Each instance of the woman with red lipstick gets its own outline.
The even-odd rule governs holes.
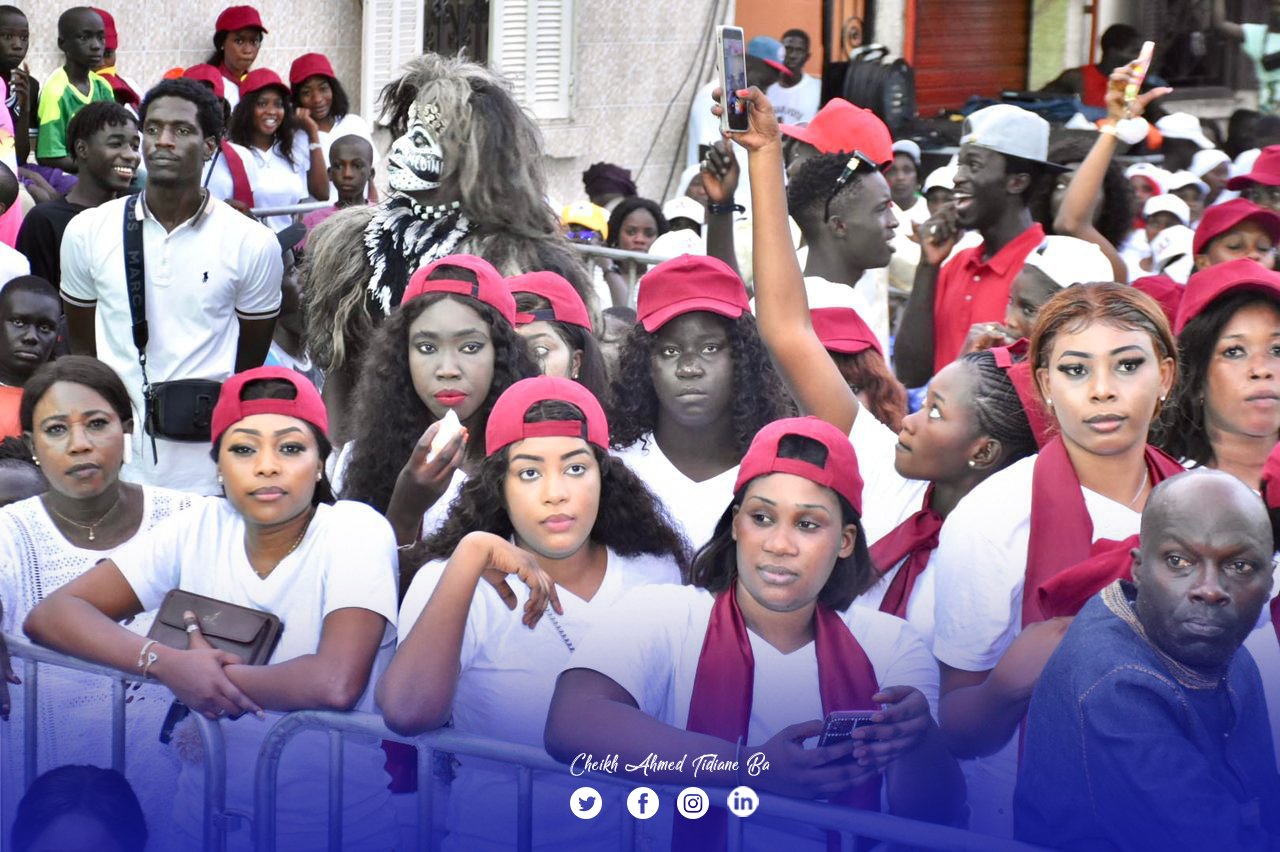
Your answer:
[[[1177,350],[1162,309],[1147,295],[1118,283],[1070,286],[1053,297],[1041,310],[1031,340],[1029,361],[1035,372],[1036,387],[1059,432],[1035,457],[1023,459],[978,485],[955,507],[942,528],[936,555],[935,653],[941,668],[940,724],[954,754],[975,760],[968,765],[972,828],[988,833],[1010,836],[1018,728],[1039,673],[1066,628],[1067,620],[1086,600],[1112,580],[1126,574],[1145,501],[1155,484],[1183,469],[1177,462],[1147,443],[1148,431],[1175,382]]]
[[[403,546],[433,533],[442,524],[467,475],[485,458],[484,434],[489,411],[502,392],[521,379],[541,374],[524,341],[514,328],[517,308],[507,283],[490,263],[470,255],[451,255],[424,266],[412,275],[401,305],[377,329],[369,343],[355,397],[355,435],[337,460],[343,498],[365,502],[386,515]],[[442,418],[451,410],[465,428],[433,453],[431,448]]]
[[[598,400],[579,384],[559,377],[541,377],[517,382],[497,399],[486,425],[487,456],[465,484],[443,529],[413,549],[404,562],[418,567],[401,608],[400,647],[378,686],[378,702],[390,727],[407,735],[434,729],[452,719],[457,730],[538,747],[556,678],[594,616],[637,586],[680,583],[688,558],[685,544],[665,517],[657,500],[624,464],[608,454],[608,425]],[[515,833],[515,799],[510,773],[480,761],[465,761],[451,787],[448,849],[509,848]],[[564,802],[576,785],[540,779],[534,788],[535,835],[540,849],[570,848],[574,837],[565,835]],[[618,823],[622,807],[620,800],[604,805]],[[594,836],[615,836],[597,821],[591,824]]]
[[[1178,334],[1180,379],[1159,446],[1189,466],[1206,466],[1230,472],[1256,490],[1260,488],[1264,463],[1280,436],[1280,275],[1251,260],[1241,259],[1211,266],[1190,276],[1173,329]]]
[[[963,806],[964,790],[958,766],[947,752],[931,712],[938,673],[925,645],[908,625],[892,616],[850,604],[876,579],[860,520],[863,489],[856,457],[845,433],[813,417],[784,419],[762,428],[744,456],[712,540],[696,555],[689,586],[651,586],[634,591],[606,613],[576,651],[557,684],[544,736],[548,752],[567,764],[579,754],[618,754],[621,766],[639,766],[647,755],[716,754],[727,768],[697,773],[696,783],[731,788],[741,784],[780,795],[827,799],[846,806],[926,820],[952,822]],[[810,827],[762,825],[752,819],[744,837],[748,849],[821,850],[833,839]],[[670,847],[680,850],[724,850],[727,815],[718,808],[694,821],[677,818]],[[820,736],[827,713],[869,710],[872,722],[841,744],[804,748],[804,741]],[[676,769],[630,773],[638,780],[661,783],[694,782],[686,765]],[[745,769],[762,752],[770,768],[752,776]]]
[[[325,408],[316,389],[302,375],[282,367],[262,367],[239,373],[224,383],[212,416],[212,449],[226,496],[196,498],[191,509],[154,527],[45,599],[27,618],[24,628],[33,639],[71,655],[157,679],[191,710],[221,722],[228,763],[227,808],[252,813],[252,773],[263,737],[284,712],[309,709],[372,709],[371,680],[392,655],[396,607],[394,539],[386,520],[364,505],[333,500],[323,466],[330,449]],[[279,616],[285,627],[268,664],[251,666],[207,644],[193,614],[188,619],[189,648],[181,650],[145,641],[116,622],[158,608],[167,593],[176,588]],[[398,833],[383,766],[385,758],[376,741],[345,739],[342,849],[383,850],[395,848]],[[321,849],[326,842],[327,739],[319,734],[283,755],[278,836],[279,849]],[[204,767],[192,758],[193,730],[183,725],[175,731],[175,744],[184,761],[176,787],[171,836],[162,848],[196,848],[201,831]],[[252,849],[249,827],[243,823],[228,832],[228,850]]]
[[[0,627],[6,633],[18,633],[26,616],[44,597],[77,578],[130,541],[191,506],[191,495],[158,487],[122,482],[119,475],[133,423],[128,392],[112,369],[96,359],[68,355],[41,368],[24,386],[19,416],[33,458],[49,483],[47,493],[0,508]],[[87,763],[103,765],[110,759],[109,740],[102,722],[110,717],[111,689],[105,680],[54,668],[41,670],[39,760],[42,767]],[[146,685],[133,693],[127,718],[130,753],[127,775],[141,793],[150,817],[167,817],[178,767],[171,750],[161,748],[156,737],[172,698],[164,688]],[[21,686],[5,692],[5,682],[19,684],[0,646],[0,717],[4,717],[0,783],[7,789],[22,789],[24,703]],[[138,637],[146,635],[153,618],[145,614],[127,627]]]
[[[622,346],[618,374],[613,383],[614,402],[612,447],[659,498],[695,548],[709,540],[722,504],[728,500],[739,461],[759,428],[789,413],[789,402],[757,331],[742,279],[718,258],[684,255],[654,266],[640,281],[637,308],[638,320]]]

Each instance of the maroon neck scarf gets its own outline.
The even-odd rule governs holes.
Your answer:
[[[917,580],[927,567],[930,556],[936,548],[943,519],[931,506],[934,487],[932,483],[927,490],[921,508],[870,547],[872,562],[883,575],[900,562],[906,560],[891,581],[880,606],[880,611],[905,619],[909,599]]]
[[[220,150],[227,164],[232,179],[233,199],[252,209],[255,205],[255,199],[243,160],[228,140],[223,140],[220,144]]]
[[[1078,478],[1062,439],[1060,435],[1049,441],[1040,452],[1034,466],[1029,539],[1022,611],[1022,627],[1056,615],[1075,615],[1086,600],[1116,579],[1129,576],[1131,547],[1136,546],[1136,536],[1121,542],[1106,540],[1093,541],[1093,527]],[[1152,486],[1185,469],[1174,460],[1159,450],[1148,445],[1143,454]]]
[[[747,737],[753,699],[754,660],[747,629],[736,600],[735,587],[716,595],[695,676],[686,729],[735,743]],[[872,697],[880,690],[869,659],[840,616],[820,603],[815,610],[815,639],[821,701],[824,715],[834,711],[875,708]],[[683,852],[717,852],[727,847],[727,814],[723,808],[715,808],[697,820],[688,820],[676,813],[672,839],[673,849]],[[844,806],[879,811],[880,802],[880,779],[879,775],[835,800]],[[828,835],[828,848],[835,835]]]

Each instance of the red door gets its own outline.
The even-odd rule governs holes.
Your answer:
[[[1024,89],[1026,82],[1030,13],[1028,0],[909,0],[906,41],[911,52],[908,58],[915,70],[919,113],[923,116],[934,115],[939,109],[960,107],[971,94],[994,97],[1003,89]]]

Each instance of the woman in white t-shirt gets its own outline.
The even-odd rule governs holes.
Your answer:
[[[948,513],[972,488],[992,474],[1037,449],[1015,382],[990,351],[968,355],[947,366],[934,378],[922,409],[905,417],[899,433],[881,423],[848,384],[845,371],[826,351],[834,345],[847,350],[879,346],[874,335],[856,315],[831,323],[828,310],[855,314],[851,309],[809,310],[803,278],[789,236],[780,133],[767,98],[749,97],[751,132],[733,137],[749,151],[756,235],[754,251],[757,265],[756,304],[760,333],[790,390],[802,409],[847,432],[858,457],[864,483],[864,527],[879,576],[854,602],[906,618],[929,645],[934,617],[933,570],[938,532]],[[790,213],[822,215],[833,189],[824,186],[815,192],[792,193],[801,204]],[[837,186],[834,213],[846,216],[840,193],[858,191],[857,181],[874,181],[887,197],[883,176],[855,169],[845,175],[849,190]],[[703,181],[717,180],[707,173]]]
[[[1176,377],[1175,346],[1164,312],[1151,298],[1126,285],[1108,284],[1077,285],[1057,293],[1041,310],[1031,340],[1030,357],[1040,394],[1055,418],[1058,433],[1035,457],[1023,459],[977,486],[957,505],[943,526],[936,556],[935,654],[941,667],[942,696],[940,722],[956,755],[981,759],[968,766],[972,828],[989,833],[1011,836],[1018,728],[1042,667],[1080,606],[1112,580],[1126,575],[1143,507],[1153,485],[1182,470],[1182,466],[1146,442],[1148,431]]]
[[[255,204],[259,207],[275,207],[295,204],[312,198],[322,201],[329,199],[328,161],[316,122],[304,111],[292,108],[289,88],[273,70],[256,69],[248,73],[240,85],[241,100],[232,111],[227,138],[249,151],[254,164],[253,191]],[[288,214],[263,218],[263,224],[278,232],[289,226],[294,218]]]
[[[399,307],[372,333],[354,401],[353,436],[337,461],[342,497],[367,503],[387,516],[402,546],[434,533],[444,521],[466,477],[485,457],[484,440],[469,441],[472,433],[482,439],[490,410],[502,392],[519,380],[541,374],[524,340],[515,330],[516,306],[508,285],[492,265],[473,255],[450,255],[414,271]],[[451,420],[464,426],[435,453],[429,452],[443,420],[452,412]]]
[[[654,782],[737,786],[804,798],[828,798],[850,807],[888,811],[913,818],[949,822],[957,818],[965,796],[959,769],[946,749],[930,711],[937,676],[932,657],[911,628],[898,618],[849,604],[875,578],[860,523],[861,485],[857,460],[845,434],[817,418],[791,418],[762,428],[741,462],[733,492],[710,543],[694,559],[691,587],[650,586],[636,591],[605,613],[571,658],[556,687],[545,735],[547,750],[564,763],[581,762],[583,755],[616,755],[625,775]],[[677,819],[672,840],[677,848],[723,848],[725,812],[717,810],[695,821]],[[747,831],[748,848],[824,849],[823,834],[794,824],[782,832],[753,823]],[[806,750],[802,743],[823,733],[825,716],[838,711],[868,711],[872,722],[841,743]],[[715,755],[722,764],[656,766],[648,756],[675,763],[683,755]],[[769,769],[753,772],[763,758]]]
[[[709,540],[723,504],[728,501],[739,461],[759,428],[789,412],[789,402],[760,339],[741,278],[723,262],[713,257],[684,255],[656,265],[640,280],[637,307],[638,321],[623,344],[613,388],[615,410],[611,414],[613,448],[661,500],[695,549]]]
[[[351,112],[349,99],[328,58],[321,53],[307,53],[294,60],[290,67],[289,82],[292,89],[292,106],[300,111],[305,111],[317,126],[324,156],[328,163],[329,149],[333,141],[347,135],[355,135],[367,140],[372,148],[374,143],[368,124],[360,115]]]
[[[28,617],[24,628],[33,639],[72,655],[160,680],[187,708],[221,722],[226,750],[228,810],[253,812],[253,771],[262,739],[281,713],[302,709],[372,710],[371,680],[393,651],[396,613],[395,550],[392,533],[384,519],[364,505],[332,501],[322,465],[329,449],[325,409],[315,388],[295,371],[266,366],[240,373],[225,383],[212,415],[213,447],[226,496],[197,498],[191,509],[156,526],[45,599]],[[158,608],[166,594],[175,588],[277,615],[285,626],[268,665],[249,666],[207,644],[194,615],[188,613],[189,648],[181,651],[142,638],[113,622]],[[328,751],[324,734],[307,734],[285,751],[280,766],[280,799],[277,836],[280,849],[320,849],[326,842]],[[344,754],[343,849],[386,850],[395,848],[398,835],[378,740],[348,736]],[[174,738],[185,761],[177,783],[170,840],[162,848],[194,848],[201,832],[204,758],[189,726]],[[228,833],[228,849],[251,849],[250,827],[242,823]]]
[[[630,589],[649,584],[679,584],[687,565],[687,546],[663,514],[658,501],[623,463],[608,455],[608,426],[598,401],[583,386],[564,378],[542,377],[520,381],[501,395],[488,419],[486,441],[489,454],[463,488],[444,527],[406,557],[406,565],[419,565],[401,608],[399,649],[376,691],[387,725],[408,736],[452,722],[462,732],[539,747],[555,681],[594,614],[614,604]],[[486,761],[464,757],[451,788],[447,848],[501,850],[513,846],[516,830],[515,792],[510,771]],[[535,785],[534,832],[539,848],[562,849],[616,834],[597,822],[589,825],[569,816],[563,805],[577,783],[540,778]],[[606,817],[618,823],[623,803],[617,800]]]

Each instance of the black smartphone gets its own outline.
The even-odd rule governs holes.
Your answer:
[[[873,725],[872,716],[878,710],[861,710],[857,711],[833,711],[825,717],[823,731],[819,739],[818,748],[839,744],[849,740],[854,730],[858,728]]]
[[[747,87],[744,32],[740,27],[718,26],[716,35],[717,41],[717,61],[719,68],[719,81],[723,94],[722,99],[721,130],[729,132],[745,132],[749,129],[748,104],[737,96],[737,92]]]
[[[712,147],[711,145],[702,144],[699,145],[697,154],[698,158],[698,162],[706,162]]]

